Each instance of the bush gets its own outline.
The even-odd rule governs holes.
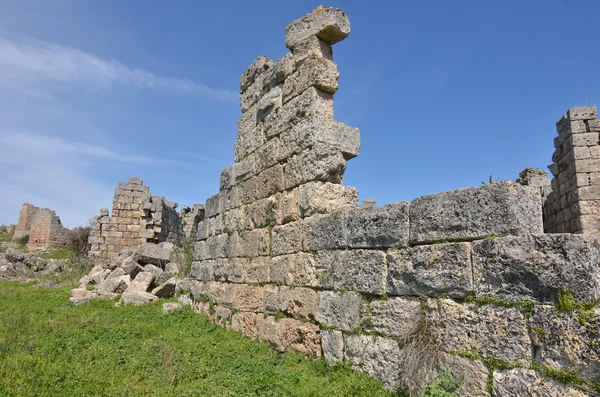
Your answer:
[[[27,245],[28,242],[30,237],[29,234],[27,234],[17,240],[17,244],[23,247]]]
[[[171,262],[179,264],[180,274],[182,276],[188,276],[190,271],[193,260],[194,252],[194,243],[188,240],[186,240],[181,246],[176,248],[173,253],[171,258]]]
[[[90,227],[77,227],[69,232],[68,245],[67,247],[73,251],[76,255],[80,257],[84,257],[88,254],[90,247],[88,241],[90,233]]]

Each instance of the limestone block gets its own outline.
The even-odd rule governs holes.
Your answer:
[[[196,261],[192,262],[189,277],[193,279],[204,281],[213,281],[213,261],[209,260],[204,260],[202,261]]]
[[[320,39],[315,36],[309,36],[306,40],[302,41],[295,46],[293,52],[294,58],[297,64],[308,58],[313,56],[322,57],[331,60],[333,60],[332,46]]]
[[[334,44],[346,38],[350,32],[350,24],[347,15],[339,9],[327,8],[320,6],[311,13],[289,24],[286,28],[286,46],[292,50],[300,43],[306,40],[311,36],[315,36],[321,40],[329,44]]]
[[[293,129],[297,138],[298,151],[316,146],[324,146],[335,150],[341,152],[346,160],[348,160],[358,156],[360,152],[360,132],[358,128],[350,127],[340,122],[333,120],[324,121],[320,120],[307,119],[295,125]]]
[[[248,223],[254,228],[263,228],[270,225],[271,226],[281,223],[280,216],[280,194],[275,195],[264,199],[258,200],[249,205],[247,212]]]
[[[238,139],[234,144],[234,161],[238,162],[242,160],[254,152],[265,143],[265,140],[263,132],[262,127],[255,127],[238,138]]]
[[[598,119],[588,120],[588,127],[590,131],[595,132],[600,132],[600,120]],[[595,143],[590,144],[590,146],[593,145],[597,145],[598,143],[598,141],[596,137]],[[596,136],[597,138],[597,133]]]
[[[344,341],[345,349],[344,353],[345,361],[350,362],[353,368],[364,372],[380,380],[388,390],[392,391],[396,390],[399,385],[400,363],[400,349],[397,342],[391,339],[367,335],[352,335],[344,334]]]
[[[257,314],[250,312],[238,312],[233,314],[231,320],[231,328],[239,331],[243,334],[250,337],[256,337],[258,329],[257,328]]]
[[[396,297],[388,299],[370,302],[369,309],[364,311],[361,322],[364,330],[384,334],[395,337],[401,337],[406,336],[420,316],[421,310],[419,301]]]
[[[160,298],[166,298],[170,297],[174,293],[177,282],[178,281],[174,278],[170,278],[165,282],[152,290],[152,294]]]
[[[284,190],[285,183],[284,174],[284,168],[282,164],[277,164],[272,167],[264,171],[257,175],[257,187],[255,199],[262,199],[273,195]]]
[[[472,240],[489,236],[508,234],[516,235],[525,234],[543,234],[541,198],[539,189],[535,187],[523,186],[509,181],[492,183],[481,187],[461,189],[422,197],[413,200],[410,205],[410,244],[418,244],[445,241]]]
[[[578,172],[586,173],[591,172],[600,172],[600,159],[586,159],[584,160],[579,160],[575,165],[577,173]],[[598,196],[596,191],[596,193],[596,199]]]
[[[388,276],[388,293],[392,295],[412,295],[434,297],[442,296],[456,298],[466,298],[473,290],[473,285],[471,259],[471,245],[467,243],[448,243],[416,247],[388,252],[387,259],[389,271]]]
[[[455,351],[465,351],[474,352],[486,357],[493,357],[499,360],[528,367],[531,360],[531,346],[525,314],[518,309],[491,305],[478,306],[474,304],[462,304],[449,299],[427,300],[426,311],[429,323],[438,336],[439,346],[442,350],[451,353]]]
[[[261,75],[270,69],[273,65],[273,61],[269,59],[264,56],[260,56],[256,59],[255,59],[245,72],[242,75],[240,79],[240,94],[244,91],[252,84],[253,84],[257,77]]]
[[[256,173],[257,164],[255,156],[249,156],[245,158],[223,170],[221,174],[220,185],[220,189],[221,191],[229,188],[242,181],[248,179]]]
[[[316,214],[304,220],[304,235],[303,246],[306,251],[313,251],[327,249],[333,249],[346,248],[348,238],[347,221],[348,211],[344,209],[340,209],[330,214]]]
[[[337,209],[345,207],[358,207],[358,191],[356,188],[327,182],[313,181],[299,186],[299,211],[301,217],[307,217],[316,214],[325,214],[330,213]]]
[[[533,397],[588,397],[589,395],[569,386],[563,384],[550,378],[545,378],[535,371],[530,369],[517,369],[519,368],[502,371],[494,371],[493,376],[493,385],[494,395],[498,397],[530,396]]]
[[[348,292],[320,291],[318,294],[318,306],[316,318],[318,322],[333,326],[344,331],[352,331],[358,327],[360,319],[361,307],[363,303],[362,297],[358,292]]]
[[[243,311],[262,312],[264,307],[264,287],[260,286],[254,286],[243,284],[231,284],[233,291],[233,298],[231,303],[231,307]]]
[[[156,283],[160,279],[164,272],[162,269],[156,266],[149,264],[150,265],[146,265],[143,267],[143,271],[152,273],[154,275]]]
[[[238,196],[241,204],[248,204],[254,202],[257,198],[258,178],[255,176],[241,183],[237,186],[238,190]]]
[[[386,205],[382,207],[366,208],[357,208],[349,212],[347,221],[348,225],[348,247],[359,248],[392,247],[403,247],[408,245],[409,235],[409,203],[405,201]]]
[[[206,240],[206,248],[208,254],[204,257],[199,257],[194,259],[201,260],[206,259],[223,258],[229,256],[227,250],[226,252],[229,242],[229,235],[225,234],[221,234],[210,238]],[[202,242],[198,242],[196,247],[199,247]]]
[[[568,110],[567,116],[570,122],[581,120],[585,120],[596,119],[598,116],[598,114],[596,106],[585,106],[583,107],[572,108]]]
[[[315,260],[317,279],[318,285],[325,288],[342,289],[347,289],[370,294],[383,295],[386,291],[386,285],[387,269],[386,256],[384,252],[375,250],[357,250],[343,251],[337,250],[329,251],[326,250],[318,252],[315,256]],[[297,282],[297,278],[295,274],[295,283]],[[297,265],[296,274],[298,269]]]
[[[215,281],[238,283],[244,282],[244,272],[249,262],[249,258],[226,258],[222,259],[217,259],[212,261],[211,265],[213,273],[213,277]]]
[[[130,291],[130,292],[135,290],[147,292],[155,278],[155,276],[151,272],[141,271],[130,284],[125,292]]]
[[[583,235],[562,235],[542,234],[544,235],[510,236],[480,241],[473,243],[473,268],[475,291],[478,296],[491,296],[501,299],[516,301],[531,300],[552,303],[558,303],[558,293],[563,290],[570,290],[575,298],[582,302],[593,303],[600,297],[600,267],[598,263],[600,256],[600,248],[595,237]]]
[[[240,257],[250,257],[265,256],[269,255],[270,238],[268,229],[264,228],[265,229],[255,229],[250,231],[246,231],[242,233],[234,232],[229,237],[226,243],[225,256],[229,257],[233,256]]]
[[[312,119],[324,122],[333,120],[333,100],[332,95],[311,87],[298,96],[289,101],[276,111],[269,113],[264,119],[263,127],[267,140],[279,135],[283,132],[292,128],[293,126],[306,119]]]
[[[210,255],[208,251],[208,242],[206,241],[199,241],[195,243],[194,248],[194,260],[197,261],[201,261],[210,259]]]
[[[250,229],[250,223],[247,218],[246,207],[240,207],[228,211],[223,213],[222,217],[223,223],[223,232],[227,233],[235,231],[241,231],[245,230]]]
[[[269,91],[264,94],[256,104],[256,115],[258,123],[264,123],[266,118],[270,115],[275,114],[277,110],[281,108],[282,104],[282,92],[281,85],[269,89]],[[267,136],[270,138],[273,136]]]
[[[580,376],[600,383],[600,332],[600,309],[582,310],[576,310],[560,313],[552,306],[539,306],[534,307],[530,320],[534,345],[538,346],[538,353],[536,359],[545,366],[555,369],[580,368]]]
[[[271,254],[275,256],[294,253],[298,252],[302,250],[303,234],[304,230],[302,221],[297,221],[286,224],[287,225],[276,226],[272,229],[271,242],[272,240],[271,250]]]
[[[292,318],[285,318],[276,320],[274,316],[265,317],[257,315],[258,331],[258,338],[271,342],[278,350],[282,351],[289,347],[318,359],[321,355],[321,349],[319,329],[316,325],[299,321]]]
[[[288,78],[284,82],[282,87],[283,103],[287,102],[291,99],[299,95],[307,89],[313,86],[322,91],[334,95],[338,88],[338,81],[339,73],[335,63],[325,58],[316,56],[305,59],[299,69]]]
[[[290,158],[285,166],[285,188],[290,189],[308,182],[317,180],[326,182],[341,183],[347,165],[341,152],[335,150],[324,146],[318,146],[308,150],[304,151]]]
[[[131,282],[130,276],[125,273],[122,268],[117,268],[112,271],[112,273],[98,286],[97,290],[98,294],[104,294],[121,293],[125,291],[128,287]]]
[[[270,281],[276,284],[283,285],[293,285],[294,275],[293,274],[296,262],[296,254],[292,254],[286,255],[272,257],[270,261]]]
[[[278,163],[279,157],[280,146],[280,142],[279,138],[273,138],[257,149],[255,155],[248,157],[254,159],[255,159],[255,164],[256,172],[259,173],[274,165]]]
[[[295,221],[300,218],[299,199],[299,188],[294,189],[282,192],[281,196],[280,205],[280,219],[278,219],[279,223],[286,223]]]
[[[278,287],[274,286],[265,287],[264,305],[264,311],[270,314],[283,313],[292,318],[303,318],[313,320],[317,319],[317,292],[312,289],[308,288],[282,286]]]
[[[328,364],[332,365],[343,362],[344,358],[343,343],[343,336],[341,331],[331,330],[321,330],[320,334],[321,336],[321,343],[324,357]]]
[[[238,133],[238,138],[242,138],[256,129],[257,129],[257,125],[258,119],[257,120],[258,105],[256,104],[250,108],[243,112],[241,116],[237,119]],[[262,134],[262,126],[260,126],[259,130]]]
[[[261,76],[256,79],[254,83],[243,92],[240,98],[240,103],[242,112],[248,111],[255,103],[259,103],[258,108],[259,113],[271,105],[265,102],[265,97],[269,97],[268,102],[277,97],[281,98],[281,84],[295,71],[295,60],[292,54],[286,54],[281,59],[277,60],[269,70]],[[275,94],[272,89],[278,89],[279,93]],[[261,117],[260,113],[258,118],[260,122]],[[282,106],[280,102],[278,106]],[[272,111],[273,109],[268,110]]]
[[[130,291],[129,287],[123,294],[120,301],[121,304],[125,304],[141,305],[151,303],[158,298],[154,295],[145,291],[135,289]]]
[[[216,217],[221,216],[226,212],[236,208],[242,205],[242,201],[239,194],[239,190],[238,186],[233,186],[232,188],[220,191],[220,205],[221,207],[219,211],[219,215]]]
[[[206,200],[205,211],[205,216],[206,218],[210,218],[215,216],[219,214],[221,206],[220,205],[219,194],[217,194],[210,197]]]
[[[175,312],[179,310],[183,307],[181,303],[175,302],[167,302],[163,304],[162,314],[169,314]]]
[[[270,282],[269,270],[270,270],[270,257],[254,257],[246,260],[243,267],[243,275],[242,273],[243,282],[248,283],[266,283]]]

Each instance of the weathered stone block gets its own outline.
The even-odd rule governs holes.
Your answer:
[[[282,164],[278,164],[260,173],[257,177],[257,190],[255,199],[262,199],[273,195],[284,190],[285,183],[284,174],[284,168]]]
[[[308,323],[304,323],[292,318],[287,318],[276,320],[274,316],[265,317],[257,315],[258,333],[258,338],[264,340],[271,342],[278,350],[283,351],[288,347],[312,356],[316,358],[321,357],[321,349],[319,331],[318,326]]]
[[[258,331],[257,324],[257,314],[250,312],[239,312],[232,315],[231,322],[231,328],[239,331],[243,334],[250,337],[256,337]]]
[[[300,218],[299,201],[299,190],[300,189],[296,188],[291,190],[283,192],[281,195],[280,206],[281,207],[280,214],[280,223],[286,223],[295,221]]]
[[[341,152],[322,146],[318,146],[310,150],[304,151],[290,158],[285,167],[285,188],[290,189],[308,182],[317,180],[326,182],[341,183],[346,166],[346,163]]]
[[[296,221],[285,225],[275,226],[272,230],[272,239],[271,254],[275,256],[294,253],[298,252],[302,250],[303,232],[303,221]]]
[[[394,295],[413,295],[434,297],[443,296],[457,298],[463,298],[469,295],[473,290],[473,284],[471,260],[471,245],[467,243],[450,243],[415,247],[389,252],[387,258],[389,271],[388,276],[388,293]]]
[[[299,186],[299,209],[301,217],[307,217],[316,214],[325,214],[330,213],[337,209],[345,207],[358,207],[358,191],[356,188],[327,182],[313,181]]]
[[[585,120],[596,119],[598,116],[598,114],[596,106],[585,106],[579,107],[569,109],[567,115],[568,118],[571,122],[579,120]]]
[[[576,310],[559,313],[554,306],[539,306],[534,307],[530,318],[530,322],[536,357],[539,363],[556,370],[574,368],[579,368],[581,376],[600,384],[600,323],[600,309],[584,310]]]
[[[251,157],[256,159],[256,172],[259,173],[274,165],[278,163],[279,159],[279,153],[281,144],[279,138],[273,138],[267,142],[256,151],[255,155]]]
[[[254,258],[247,259],[244,265],[243,270],[243,282],[248,283],[266,283],[270,282],[270,277],[269,273],[270,267],[270,257],[252,257]]]
[[[263,199],[254,202],[248,206],[247,214],[248,222],[253,228],[263,228],[267,226],[272,226],[281,223],[280,214],[281,213],[280,206],[281,202],[280,195],[276,193],[276,195]]]
[[[464,351],[475,352],[486,357],[493,357],[499,360],[524,366],[528,366],[531,360],[531,343],[525,314],[518,309],[491,305],[478,306],[474,304],[461,304],[449,299],[427,300],[426,314],[429,320],[429,324],[437,334],[439,347],[446,352]]]
[[[340,152],[343,154],[344,159],[348,160],[358,156],[360,152],[360,132],[358,128],[350,127],[340,122],[333,120],[325,121],[319,120],[307,119],[297,124],[293,129],[296,133],[298,150],[301,150],[318,146],[324,146]]]
[[[361,295],[355,292],[344,292],[320,291],[318,294],[318,306],[316,318],[318,322],[334,326],[344,331],[351,331],[358,327],[360,319],[361,307],[363,303]]]
[[[364,311],[362,321],[361,319],[362,326],[365,330],[395,337],[402,337],[406,336],[417,320],[420,315],[420,301],[394,297],[386,300],[374,301],[370,302],[368,309]]]
[[[496,235],[509,234],[515,235],[524,234],[543,234],[541,198],[539,188],[519,185],[513,182],[508,181],[492,183],[481,187],[463,189],[417,198],[410,203],[410,244],[418,244],[445,241],[472,240]]]
[[[409,204],[406,202],[400,202],[386,205],[382,207],[368,208],[357,208],[350,212],[347,219],[348,229],[348,246],[355,248],[398,247],[403,247],[408,245],[409,235]]]
[[[342,209],[329,214],[317,214],[304,220],[304,238],[303,243],[305,251],[313,251],[327,249],[333,249],[346,248],[348,236],[347,223],[347,218],[348,210]]]
[[[580,235],[545,235],[510,236],[481,241],[473,242],[473,269],[475,289],[477,296],[490,296],[513,301],[530,300],[553,303],[558,303],[558,293],[563,290],[570,290],[576,298],[582,302],[593,303],[600,297],[600,266],[598,262],[600,257],[600,248],[595,237]]]
[[[350,24],[347,15],[339,9],[327,8],[320,6],[311,13],[289,24],[286,28],[286,46],[292,50],[300,43],[306,40],[311,36],[315,36],[320,39],[329,44],[334,44],[346,38],[350,32]]]
[[[234,144],[234,161],[239,162],[248,156],[253,153],[265,143],[264,133],[263,132],[262,127],[256,127],[249,131],[248,131],[243,135],[239,136],[238,140]]]
[[[298,288],[283,286],[279,287],[271,286],[265,288],[265,312],[272,314],[280,312],[294,318],[304,318],[314,320],[317,318],[317,292],[308,288]]]
[[[273,61],[269,59],[264,56],[260,56],[256,59],[255,59],[245,72],[242,75],[240,79],[240,94],[244,91],[252,84],[253,84],[257,77],[261,75],[270,69],[273,65]]]
[[[344,351],[345,361],[350,362],[355,369],[362,371],[382,381],[386,388],[391,391],[395,390],[399,385],[400,363],[400,349],[397,342],[391,339],[374,336],[364,335],[352,335],[344,334],[345,353]]]
[[[297,44],[294,48],[293,52],[294,58],[297,64],[301,63],[303,60],[308,58],[312,56],[322,57],[333,61],[332,46],[321,40],[315,36],[310,36],[305,40]]]
[[[493,385],[494,395],[499,397],[529,396],[534,397],[588,397],[589,395],[571,387],[563,384],[550,378],[545,378],[535,371],[530,369],[512,369],[503,371],[494,371],[493,376]]]
[[[343,362],[344,358],[343,343],[343,336],[341,331],[331,330],[321,330],[320,334],[321,336],[321,343],[324,357],[328,364],[332,365]]]
[[[287,102],[291,99],[299,95],[307,89],[313,86],[322,91],[333,95],[338,90],[338,80],[339,74],[335,63],[325,58],[316,56],[304,60],[298,70],[285,80],[282,87],[283,103]]]
[[[202,261],[198,261],[192,262],[191,267],[189,278],[205,281],[213,281],[213,261],[209,260],[204,260]]]
[[[270,278],[271,282],[282,285],[293,285],[294,274],[293,274],[296,262],[296,254],[292,254],[286,255],[272,257],[270,261]]]
[[[242,233],[234,232],[229,237],[225,251],[227,257],[235,256],[240,257],[250,257],[265,256],[269,255],[270,238],[268,229],[264,228],[265,229],[256,229],[249,231],[245,231]]]
[[[383,295],[386,291],[386,286],[387,266],[385,253],[381,251],[371,250],[356,250],[346,251],[334,250],[332,251],[320,251],[315,256],[315,267],[316,281],[317,285],[325,288],[342,289],[347,289],[370,294]],[[297,263],[294,282],[298,282],[299,267]]]

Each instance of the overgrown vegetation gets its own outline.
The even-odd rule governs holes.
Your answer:
[[[23,236],[16,240],[17,245],[21,247],[25,247],[27,244],[29,240],[30,236],[31,235],[27,234]]]
[[[192,263],[194,259],[194,244],[191,240],[187,240],[179,247],[175,248],[171,258],[171,262],[178,264],[181,277],[182,276],[188,276],[190,272]]]
[[[14,235],[14,228],[9,228],[5,226],[0,226],[0,242],[11,242]]]
[[[78,257],[82,257],[87,256],[91,245],[87,242],[90,234],[91,229],[88,225],[88,227],[77,227],[70,231],[69,232],[68,248],[70,248]]]
[[[123,396],[334,396],[393,396],[382,389],[382,385],[364,374],[353,371],[347,366],[329,367],[324,360],[314,361],[294,352],[278,353],[266,343],[252,341],[236,332],[219,328],[204,316],[196,314],[187,308],[169,315],[161,315],[161,303],[140,307],[114,307],[114,301],[98,299],[87,305],[73,306],[68,301],[68,288],[48,289],[4,282],[0,284],[0,395],[21,396],[92,396],[96,395]]]

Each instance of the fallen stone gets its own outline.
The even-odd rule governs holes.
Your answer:
[[[181,303],[173,302],[168,302],[163,304],[162,314],[169,314],[179,310],[183,308]]]
[[[158,298],[154,295],[146,291],[135,289],[131,290],[129,287],[123,294],[119,303],[127,305],[125,304],[141,305],[145,304],[150,303]]]
[[[171,296],[174,292],[176,287],[177,281],[175,278],[171,278],[163,284],[159,286],[152,290],[152,294],[155,295],[160,298],[167,298]]]
[[[150,243],[142,244],[137,250],[137,255],[139,263],[156,265],[162,267],[169,262],[175,246],[174,244],[167,242],[163,242],[158,244],[148,244]]]
[[[13,248],[9,248],[5,253],[5,257],[9,262],[14,263],[23,262],[25,259],[25,255],[21,252]]]
[[[510,236],[481,241],[473,242],[474,277],[476,296],[491,296],[501,299],[515,301],[530,300],[549,303],[558,303],[558,292],[568,289],[578,301],[593,304],[600,298],[600,267],[599,263],[600,247],[594,236],[584,235],[545,234],[541,235]]]
[[[538,187],[523,186],[510,181],[492,183],[481,187],[462,189],[421,197],[412,201],[410,205],[410,244],[418,244],[449,241],[466,241],[501,235],[543,234],[541,195]]]
[[[140,291],[147,292],[155,278],[153,274],[145,271],[138,274],[128,287],[126,292],[130,290],[133,291]]]
[[[135,259],[134,260],[134,256],[129,256],[123,260],[120,267],[124,270],[126,274],[130,275],[133,278],[135,278],[139,272],[143,270],[143,267],[139,265]]]
[[[111,273],[102,283],[98,285],[97,291],[99,294],[120,293],[124,292],[128,287],[131,282],[130,276],[125,274],[122,268],[117,268],[111,272]]]
[[[152,273],[154,276],[156,281],[159,282],[160,277],[163,275],[164,271],[160,268],[151,264],[150,264],[143,266],[143,271]]]

